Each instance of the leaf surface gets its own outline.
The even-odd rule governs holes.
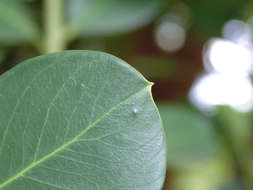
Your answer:
[[[0,170],[0,190],[59,190],[78,190],[82,189],[93,190],[157,190],[161,189],[165,173],[165,150],[164,135],[159,115],[152,99],[150,91],[151,83],[144,79],[138,72],[121,60],[108,54],[90,51],[67,51],[60,53],[52,54],[31,59],[22,63],[10,71],[0,76]]]

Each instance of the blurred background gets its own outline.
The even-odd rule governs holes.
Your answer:
[[[253,58],[253,0],[247,0],[241,1],[237,0],[0,0],[0,75],[22,61],[35,56],[60,51],[66,49],[100,50],[114,55],[126,61],[138,70],[149,80],[155,83],[152,90],[154,98],[161,113],[167,137],[167,172],[164,190],[253,190],[253,88],[252,84]]]

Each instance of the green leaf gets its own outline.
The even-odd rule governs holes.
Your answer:
[[[108,54],[90,51],[68,51],[60,53],[52,54],[31,59],[26,61],[0,77],[0,167],[0,190],[78,190],[82,189],[91,190],[101,189],[106,190],[118,189],[123,190],[159,190],[163,183],[166,165],[164,135],[159,116],[150,93],[151,83],[144,79],[138,72],[121,60]]]
[[[217,149],[213,131],[212,126],[209,120],[201,115],[201,114],[194,111],[190,108],[184,105],[178,104],[160,104],[159,109],[164,125],[167,138],[167,153],[168,165],[171,167],[188,167],[192,164],[196,163],[205,162],[209,159],[216,155],[216,149]]]
[[[230,107],[226,106],[218,106],[216,112],[216,116],[215,114],[214,119],[220,130],[226,134],[220,134],[223,135],[228,135],[234,145],[238,147],[238,151],[245,151],[247,146],[250,150],[251,149],[251,145],[250,143],[252,135],[251,134],[251,113],[245,113],[236,111]],[[244,149],[240,148],[244,146]]]
[[[234,169],[232,164],[231,166],[230,158],[228,158],[223,154],[219,154],[218,158],[212,159],[208,162],[204,164],[195,165],[189,169],[181,170],[177,174],[173,182],[173,190],[204,190],[202,189],[209,190],[224,190],[220,187],[222,186],[226,183],[227,183],[231,182],[234,178]],[[165,189],[168,190],[170,189]],[[233,189],[228,189],[231,190]]]
[[[5,56],[5,49],[1,47],[0,48],[0,64],[1,64]]]
[[[15,0],[1,0],[0,3],[0,44],[14,44],[28,42],[33,42],[37,40],[39,36],[39,32],[37,26],[32,17],[30,14],[30,11],[24,2]]]
[[[188,4],[191,10],[194,21],[194,30],[199,32],[197,34],[202,36],[206,38],[209,38],[215,36],[220,36],[223,24],[225,23],[231,19],[235,19],[236,17],[238,19],[242,17],[240,13],[242,9],[246,4],[252,0],[245,0],[244,3],[240,3],[239,4],[237,0],[208,0],[202,1],[204,0],[197,0],[193,1],[188,1]]]
[[[162,4],[164,0],[69,0],[68,3],[68,21],[71,28],[73,30],[77,33],[86,36],[108,36],[116,34],[126,33],[136,29],[151,22],[161,9]]]

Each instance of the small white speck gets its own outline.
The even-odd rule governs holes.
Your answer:
[[[137,114],[138,113],[138,109],[136,108],[134,108],[133,111],[134,114]]]
[[[81,87],[83,87],[84,89],[85,85],[84,83],[83,83],[81,83]]]

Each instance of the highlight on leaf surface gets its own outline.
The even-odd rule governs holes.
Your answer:
[[[151,96],[151,84],[141,74],[121,60],[108,54],[91,51],[66,51],[64,52],[37,57],[26,61],[0,76],[0,190],[54,190],[58,189],[69,190],[85,189],[90,190],[110,190],[114,189],[127,190],[160,190],[164,180],[166,166],[164,134],[159,114]]]

